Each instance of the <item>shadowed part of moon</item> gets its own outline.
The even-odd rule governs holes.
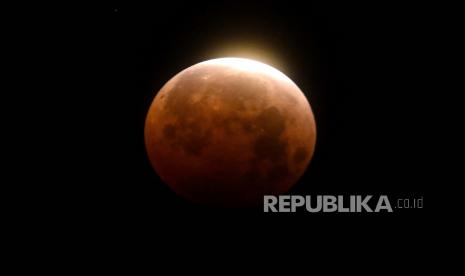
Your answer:
[[[304,147],[300,147],[298,148],[297,148],[294,154],[294,160],[296,163],[300,163],[306,160],[307,153]]]
[[[267,73],[253,72],[219,64],[197,64],[185,70],[170,80],[160,91],[152,104],[147,117],[145,135],[147,151],[152,165],[163,180],[178,194],[192,201],[206,204],[239,205],[260,204],[264,194],[277,194],[287,191],[303,173],[313,153],[316,133],[314,119],[309,105],[303,93],[288,79],[279,79]]]

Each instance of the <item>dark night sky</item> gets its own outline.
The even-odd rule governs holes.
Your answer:
[[[60,148],[68,148],[72,141],[72,149],[65,161],[59,161],[58,182],[67,184],[56,191],[66,194],[62,201],[75,200],[81,204],[74,206],[75,211],[91,214],[97,220],[103,218],[138,222],[161,217],[186,218],[193,214],[220,217],[239,214],[247,217],[264,216],[260,210],[213,210],[191,205],[180,199],[160,181],[148,162],[143,141],[144,120],[152,98],[167,80],[190,65],[215,57],[227,47],[244,45],[277,61],[276,66],[287,75],[307,94],[316,118],[318,133],[315,155],[307,171],[290,193],[306,195],[338,194],[384,194],[397,197],[428,197],[425,181],[437,178],[432,160],[436,150],[433,144],[435,137],[434,90],[424,79],[430,77],[431,58],[426,58],[434,47],[434,40],[430,33],[435,21],[424,14],[421,6],[368,4],[311,4],[267,1],[261,2],[230,1],[225,3],[201,4],[196,1],[190,4],[175,1],[171,4],[131,7],[120,5],[103,8],[82,16],[74,16],[73,26],[64,31],[72,49],[60,51],[64,63],[75,65],[73,71],[64,71],[68,87],[75,85],[74,89],[60,99],[70,105],[57,124],[63,127],[64,139],[57,142]],[[385,217],[419,218],[425,215],[427,209],[406,211]],[[308,221],[309,214],[294,214],[301,221]],[[329,216],[347,217],[360,215],[329,214]],[[75,125],[68,129],[70,120]]]

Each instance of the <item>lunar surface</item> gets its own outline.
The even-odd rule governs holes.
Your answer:
[[[253,60],[237,58],[220,58],[199,63],[184,70],[175,76],[165,84],[156,96],[148,112],[145,125],[145,144],[151,164],[160,177],[175,193],[191,202],[209,205],[226,206],[250,206],[263,204],[263,195],[276,195],[287,192],[303,174],[313,155],[316,137],[316,130],[314,118],[310,105],[301,90],[284,74],[270,66]]]

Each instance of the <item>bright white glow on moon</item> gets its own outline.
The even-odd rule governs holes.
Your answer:
[[[278,70],[266,64],[254,60],[243,58],[228,57],[224,58],[219,58],[206,61],[200,64],[212,64],[225,66],[229,67],[243,71],[260,73],[264,74],[269,75],[275,78],[292,82],[287,76]]]

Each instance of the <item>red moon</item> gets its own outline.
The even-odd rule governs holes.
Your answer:
[[[175,193],[191,202],[219,206],[257,206],[263,202],[263,195],[276,195],[284,193],[290,189],[303,174],[313,155],[316,138],[316,128],[313,114],[310,105],[302,91],[286,76],[275,68],[256,61],[240,58],[219,58],[196,64],[182,71],[167,82],[155,97],[148,112],[145,125],[145,144],[149,159],[153,167],[160,177]]]

